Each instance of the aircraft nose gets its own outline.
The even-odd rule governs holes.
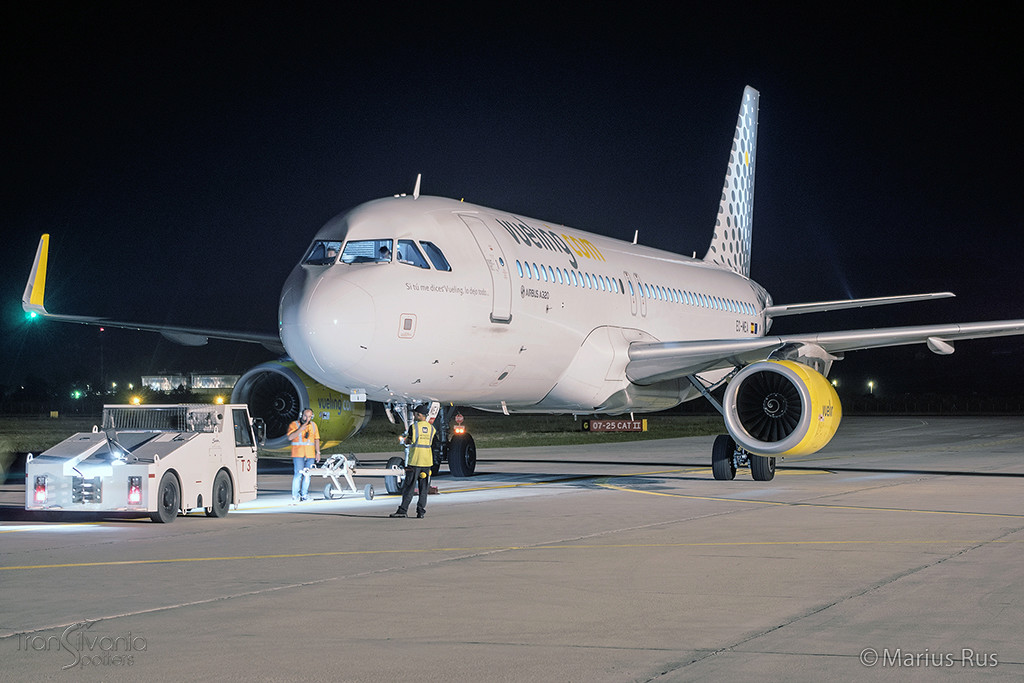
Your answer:
[[[357,365],[369,349],[375,326],[374,300],[366,290],[342,278],[324,276],[303,282],[290,281],[282,297],[280,311],[282,341],[288,353],[297,365],[318,381],[336,387],[348,383],[342,374]]]

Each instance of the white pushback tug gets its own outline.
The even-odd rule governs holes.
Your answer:
[[[101,427],[71,436],[37,456],[28,455],[26,467],[26,510],[55,512],[147,512],[155,522],[169,523],[180,513],[203,507],[208,516],[225,517],[231,505],[256,499],[257,452],[264,431],[261,419],[252,420],[245,404],[184,404],[176,405],[105,405]]]

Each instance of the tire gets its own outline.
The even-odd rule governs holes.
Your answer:
[[[168,471],[162,476],[157,490],[156,503],[156,510],[150,514],[152,521],[160,523],[169,523],[174,521],[177,516],[181,506],[181,499],[180,486],[174,472]]]
[[[396,494],[401,493],[404,481],[404,467],[405,463],[404,458],[398,456],[394,456],[387,461],[387,468],[396,467],[402,469],[402,476],[384,476],[385,487],[388,494]]]
[[[775,475],[776,465],[776,457],[750,455],[750,466],[753,479],[757,481],[769,481],[773,479]]]
[[[333,499],[334,489],[332,481],[328,481],[325,485],[323,491],[324,499],[329,500]]]
[[[476,449],[473,437],[469,434],[463,434],[451,439],[449,450],[449,470],[454,477],[469,477],[474,475],[476,466]]]
[[[364,496],[367,501],[373,500],[374,494],[374,490],[371,484],[366,484],[364,488]]]
[[[231,504],[233,500],[233,489],[230,477],[226,471],[220,470],[215,477],[213,484],[211,499],[212,507],[206,508],[206,515],[210,517],[222,518],[227,515]]]
[[[715,480],[734,480],[736,472],[736,467],[734,455],[736,447],[736,444],[733,438],[727,434],[716,436],[712,450],[712,469]]]

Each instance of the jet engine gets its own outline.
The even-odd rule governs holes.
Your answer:
[[[724,396],[724,415],[726,427],[738,446],[753,454],[765,456],[790,456],[811,454],[823,448],[835,434],[841,419],[841,405],[833,386],[822,374],[804,364],[787,360],[769,360],[754,363],[744,368],[730,381]]]
[[[287,438],[287,427],[307,408],[312,410],[320,432],[322,448],[328,448],[359,432],[369,422],[373,411],[366,402],[354,403],[348,395],[330,389],[314,381],[290,361],[270,361],[254,367],[241,376],[233,389],[231,399],[232,403],[247,403],[251,416],[262,418],[266,425],[266,449],[277,450],[289,448],[291,444]]]

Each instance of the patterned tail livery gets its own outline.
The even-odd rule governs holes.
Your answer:
[[[756,136],[759,93],[748,85],[744,91],[736,128],[713,237],[704,260],[717,264],[748,277],[750,273],[752,214],[756,152]]]

